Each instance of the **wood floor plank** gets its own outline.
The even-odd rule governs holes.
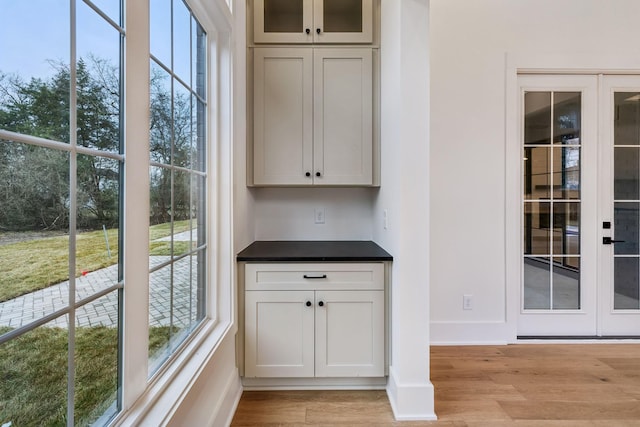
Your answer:
[[[435,393],[435,409],[439,419],[434,422],[421,421],[407,422],[395,421],[385,391],[296,391],[244,392],[231,426],[331,427],[358,426],[379,427],[640,427],[640,344],[598,344],[533,344],[500,346],[432,347],[430,364]]]
[[[618,385],[610,384],[581,384],[579,385],[560,382],[556,384],[519,384],[514,387],[526,401],[562,401],[585,402],[619,402],[621,401],[638,402],[637,396],[626,391]]]
[[[640,402],[636,401],[630,402],[580,402],[558,401],[536,401],[518,402],[510,401],[508,402],[499,402],[500,405],[509,416],[515,420],[604,420],[640,420]]]

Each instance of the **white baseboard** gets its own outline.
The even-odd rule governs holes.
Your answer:
[[[408,384],[399,382],[392,366],[389,369],[389,378],[387,386],[387,393],[395,419],[399,421],[422,420],[437,420],[434,408],[434,390],[433,385],[429,382]]]
[[[430,345],[504,345],[515,341],[515,336],[511,337],[514,334],[505,322],[465,322],[433,321],[430,324]]]

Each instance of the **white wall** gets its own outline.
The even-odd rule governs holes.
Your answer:
[[[505,149],[506,139],[506,99],[514,94],[506,92],[507,83],[514,78],[515,69],[507,70],[507,63],[514,58],[536,58],[535,67],[554,68],[563,63],[563,68],[580,68],[565,59],[574,55],[589,59],[590,66],[606,68],[625,61],[612,59],[638,55],[640,3],[636,0],[482,0],[431,0],[431,15],[431,295],[432,343],[508,342],[515,338],[514,311],[507,304],[507,289],[517,292],[518,278],[506,280],[506,250],[511,234],[505,234],[505,222],[520,214],[515,209],[505,213],[505,207],[520,197],[517,186],[507,185]],[[462,311],[463,294],[473,294],[473,310]],[[551,58],[547,63],[539,58]]]
[[[250,191],[255,199],[254,214],[255,240],[372,240],[372,200],[379,189],[367,188],[354,189],[350,188],[257,188]],[[316,224],[314,215],[315,209],[324,209],[325,224]]]

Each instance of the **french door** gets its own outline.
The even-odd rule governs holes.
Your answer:
[[[586,75],[521,75],[518,79],[521,97],[520,132],[522,184],[521,189],[522,247],[518,336],[577,336],[581,337],[640,336],[640,76]]]

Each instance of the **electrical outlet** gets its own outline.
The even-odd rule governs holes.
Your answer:
[[[472,295],[463,295],[463,310],[472,310],[473,308],[473,306]]]
[[[324,208],[316,208],[314,212],[314,220],[315,224],[324,224],[325,222],[325,212]]]

